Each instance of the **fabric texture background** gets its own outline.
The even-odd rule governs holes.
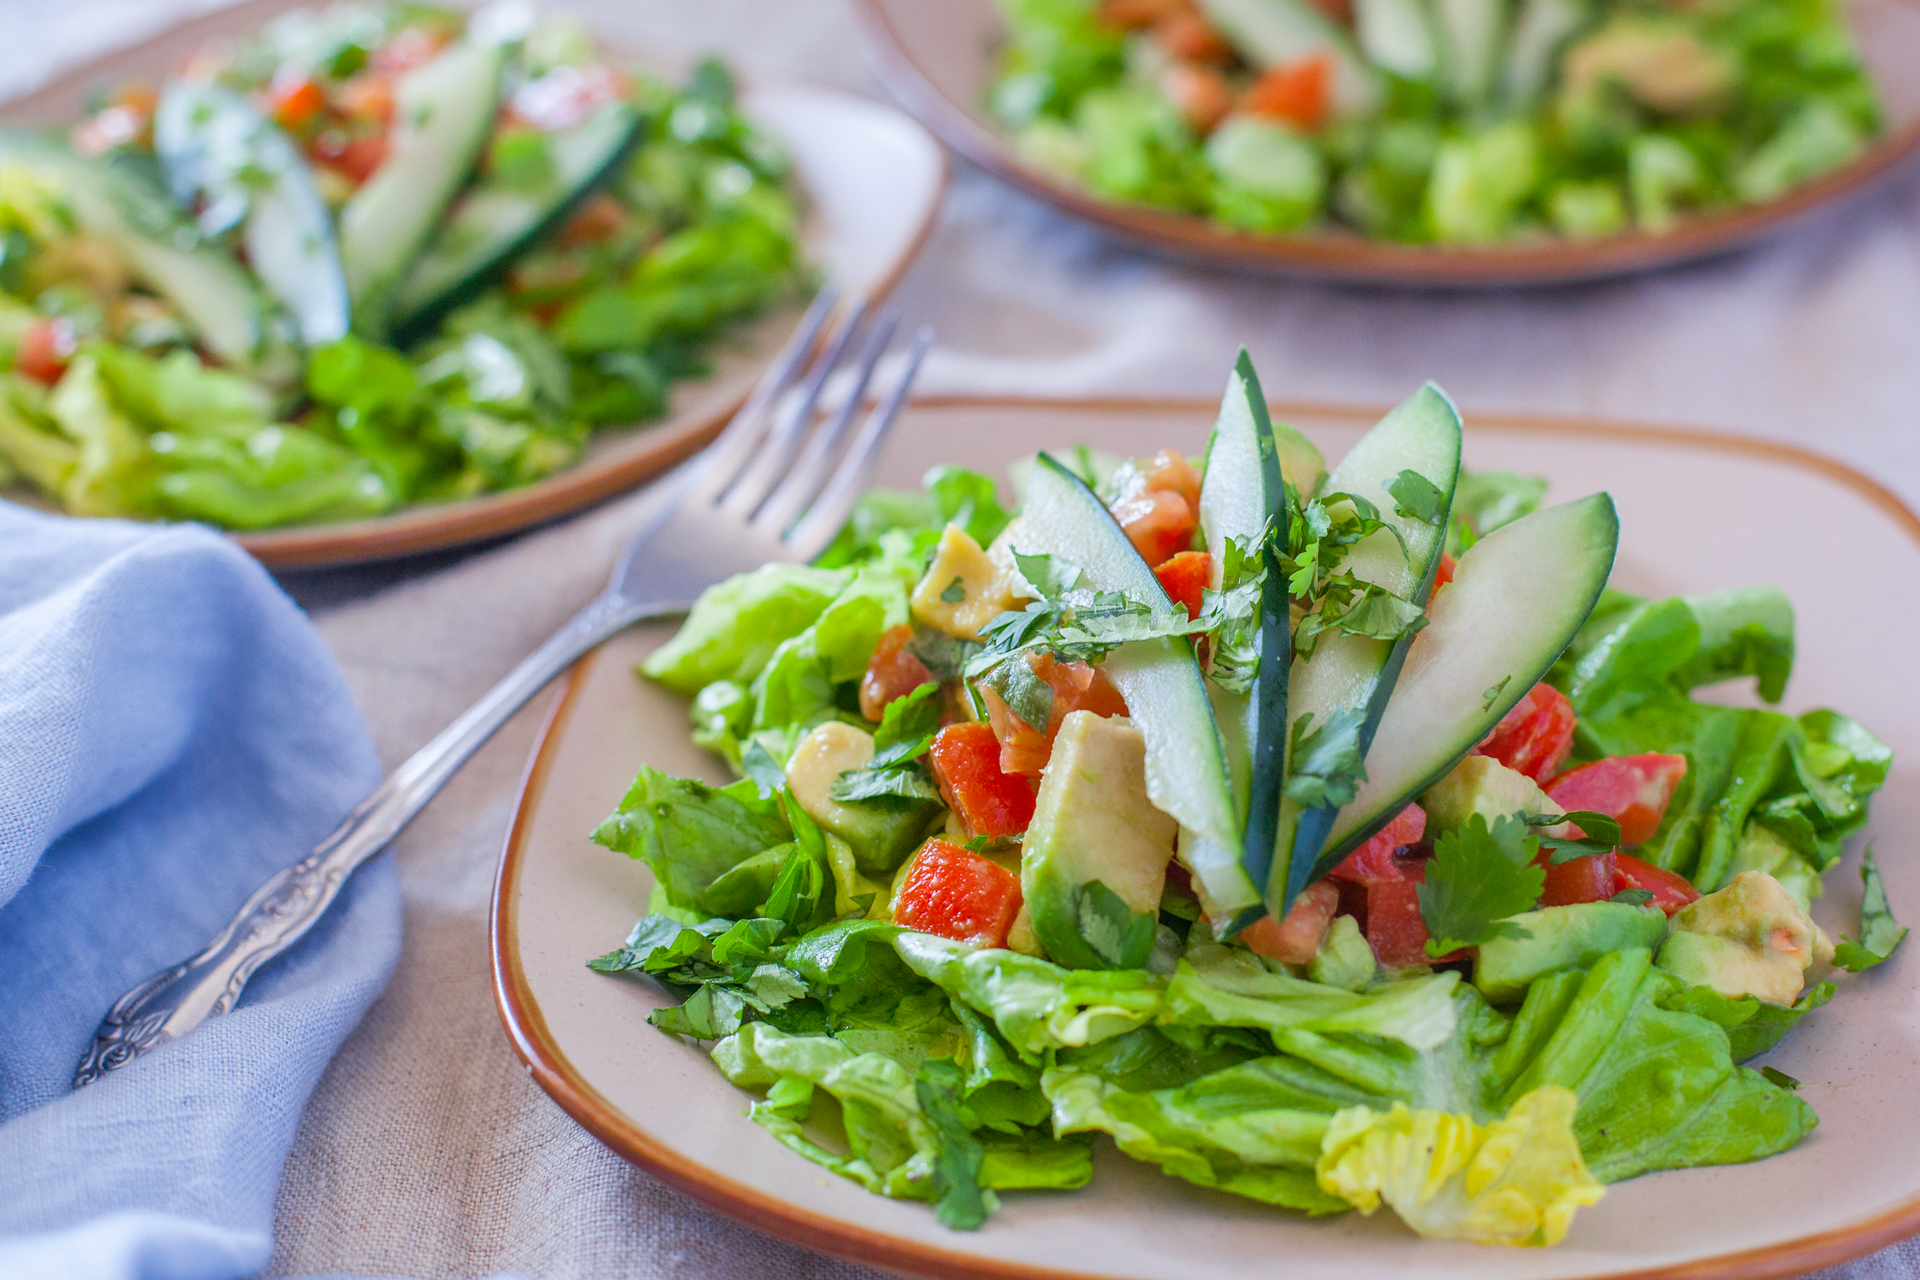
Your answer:
[[[1747,251],[1677,271],[1597,285],[1491,293],[1424,293],[1268,280],[1170,264],[1133,250],[961,167],[938,228],[894,299],[910,321],[931,321],[941,334],[920,385],[928,392],[1216,396],[1235,348],[1245,342],[1276,397],[1385,405],[1430,376],[1473,411],[1524,410],[1686,423],[1805,443],[1843,459],[1920,502],[1920,358],[1920,173],[1909,170],[1871,195]],[[790,1248],[702,1208],[610,1155],[539,1093],[505,1043],[489,992],[486,914],[492,876],[521,770],[550,698],[540,697],[482,750],[395,846],[395,868],[406,913],[405,945],[393,980],[322,1076],[294,1140],[277,1200],[270,1273],[469,1277],[507,1271],[542,1277],[850,1277],[876,1274]],[[491,551],[282,579],[314,613],[389,768],[425,742],[599,587],[629,512],[617,505]],[[756,74],[801,76],[884,97],[863,63],[838,0],[569,0],[607,34],[645,48],[721,52]],[[0,0],[10,36],[0,43],[0,94],[206,5],[205,0]],[[1904,1244],[1820,1280],[1909,1280],[1920,1275],[1920,1248]]]
[[[349,886],[341,906],[249,990],[240,1008],[198,1033],[140,1058],[84,1091],[71,1091],[72,1073],[104,1009],[136,982],[202,947],[265,877],[326,834],[378,779],[377,759],[333,659],[305,618],[257,564],[212,532],[54,519],[0,502],[0,779],[0,1129],[0,1273],[84,1277],[244,1274],[266,1261],[276,1185],[307,1098],[335,1050],[383,985],[399,948],[399,897],[386,859]]]

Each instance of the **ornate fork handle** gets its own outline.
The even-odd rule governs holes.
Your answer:
[[[74,1087],[82,1087],[159,1044],[183,1034],[210,1017],[229,1012],[256,970],[294,945],[325,914],[354,870],[385,848],[472,753],[538,690],[585,652],[632,623],[685,607],[638,602],[611,591],[598,597],[445,730],[398,767],[310,855],[273,876],[252,895],[230,924],[200,953],[149,978],[122,996],[105,1015],[75,1073]]]

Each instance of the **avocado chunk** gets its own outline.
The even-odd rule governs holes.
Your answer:
[[[1043,776],[1022,856],[1022,892],[1037,940],[1055,962],[1070,968],[1138,968],[1151,953],[1167,865],[1173,855],[1178,822],[1153,806],[1147,796],[1144,737],[1126,718],[1104,718],[1077,710],[1064,717]]]
[[[1751,996],[1771,1005],[1790,1006],[1798,999],[1809,964],[1832,959],[1832,945],[1798,901],[1774,877],[1755,870],[1739,873],[1727,886],[1682,908],[1670,921],[1671,932],[1655,964],[1691,985],[1706,986],[1729,998]]]
[[[1308,966],[1307,975],[1312,982],[1356,992],[1364,989],[1374,978],[1377,966],[1375,954],[1360,930],[1354,916],[1335,916],[1318,951]]]
[[[1469,755],[1422,796],[1420,802],[1428,817],[1426,833],[1429,840],[1460,827],[1471,817],[1479,814],[1490,826],[1498,817],[1525,814],[1559,814],[1561,810],[1532,779],[1488,756]]]
[[[1474,984],[1491,1004],[1509,1003],[1521,997],[1536,978],[1562,968],[1592,964],[1603,954],[1640,947],[1658,947],[1667,930],[1667,918],[1658,907],[1605,902],[1544,907],[1510,917],[1512,922],[1530,931],[1528,938],[1500,938],[1480,945],[1474,969]]]
[[[836,720],[815,727],[797,745],[785,768],[788,784],[802,810],[828,832],[843,839],[851,847],[857,867],[867,873],[891,872],[919,845],[930,826],[941,812],[941,806],[931,801],[903,805],[868,802],[843,803],[830,797],[831,788],[842,772],[867,766],[874,753],[873,736],[856,727]]]

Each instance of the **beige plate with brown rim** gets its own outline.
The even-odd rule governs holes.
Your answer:
[[[1348,230],[1277,236],[1234,231],[1194,216],[1109,200],[1018,157],[983,105],[1006,29],[993,0],[852,0],[872,62],[896,97],[960,154],[1010,183],[1127,238],[1184,257],[1218,265],[1281,274],[1430,286],[1509,286],[1595,278],[1644,270],[1722,251],[1777,228],[1823,204],[1861,190],[1920,146],[1920,8],[1906,0],[1847,0],[1861,50],[1884,100],[1885,134],[1854,162],[1766,204],[1690,217],[1665,234],[1630,233],[1584,242],[1557,240],[1479,248],[1411,247],[1368,239]]]
[[[742,97],[746,111],[787,149],[808,205],[802,232],[805,257],[848,297],[884,297],[903,274],[931,227],[945,184],[945,159],[936,142],[896,110],[837,91],[796,84],[769,83],[747,87]],[[667,417],[645,426],[598,431],[580,464],[526,487],[454,503],[418,506],[370,520],[238,534],[235,540],[270,565],[312,566],[358,562],[424,551],[512,533],[602,500],[663,470],[695,451],[723,424],[788,334],[799,312],[788,307],[753,324],[718,352],[713,376],[677,387]],[[255,0],[173,27],[153,38],[67,72],[35,92],[0,106],[0,124],[63,122],[75,119],[92,89],[131,79],[161,80],[206,41],[246,34],[280,12],[304,6],[296,0]],[[8,497],[47,507],[35,494],[0,489]]]
[[[618,944],[645,907],[650,883],[645,868],[589,842],[588,834],[617,803],[639,765],[720,781],[726,775],[688,741],[683,701],[634,677],[632,665],[672,630],[664,625],[629,631],[578,667],[532,758],[497,882],[493,918],[496,995],[509,1035],[543,1089],[612,1149],[714,1207],[808,1247],[907,1272],[944,1276],[1239,1280],[1283,1272],[1296,1280],[1377,1280],[1408,1275],[1473,1280],[1640,1276],[1753,1278],[1789,1275],[1856,1255],[1920,1229],[1920,1109],[1910,1105],[1920,1061],[1920,967],[1911,948],[1876,973],[1851,979],[1770,1058],[1802,1082],[1822,1124],[1799,1148],[1755,1165],[1661,1173],[1616,1186],[1553,1250],[1505,1250],[1417,1240],[1387,1214],[1315,1222],[1171,1179],[1100,1144],[1094,1185],[1079,1193],[1006,1195],[1003,1211],[975,1234],[943,1230],[925,1205],[881,1200],[788,1152],[742,1114],[747,1102],[697,1050],[651,1029],[644,1018],[666,1000],[659,988],[588,971],[585,960]],[[1908,863],[1920,823],[1920,699],[1903,636],[1920,618],[1920,522],[1882,488],[1843,467],[1791,448],[1679,430],[1490,415],[1470,420],[1468,464],[1549,476],[1557,501],[1607,488],[1619,505],[1623,534],[1616,581],[1634,591],[1661,595],[1767,581],[1782,584],[1799,607],[1800,657],[1786,704],[1794,711],[1829,704],[1859,715],[1897,750],[1893,775],[1874,803],[1880,862],[1895,903],[1920,904],[1920,869]],[[956,462],[1000,474],[1017,454],[1085,442],[1132,455],[1170,446],[1197,453],[1214,416],[1204,403],[937,401],[914,406],[884,463],[880,483],[909,486],[931,463]],[[1377,414],[1279,405],[1275,417],[1298,424],[1336,459]],[[1860,898],[1850,859],[1816,912],[1828,929],[1851,928]]]

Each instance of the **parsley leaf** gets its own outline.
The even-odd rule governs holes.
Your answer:
[[[1532,909],[1544,888],[1545,870],[1533,861],[1538,844],[1524,821],[1505,815],[1489,826],[1483,816],[1475,814],[1462,826],[1441,836],[1435,843],[1435,854],[1427,863],[1425,881],[1416,887],[1421,914],[1431,937],[1425,947],[1430,958],[1500,938],[1523,939],[1531,932],[1507,918]]]
[[[1851,972],[1861,972],[1888,959],[1909,931],[1898,924],[1893,917],[1870,845],[1862,857],[1861,876],[1865,890],[1860,915],[1861,938],[1857,940],[1842,934],[1835,949],[1835,964]]]
[[[1384,487],[1395,500],[1396,514],[1436,527],[1440,526],[1446,518],[1447,497],[1426,477],[1410,469],[1405,469]]]
[[[1770,1065],[1765,1065],[1760,1070],[1761,1075],[1769,1082],[1781,1088],[1791,1091],[1796,1091],[1800,1089],[1801,1081]]]
[[[967,598],[963,580],[960,576],[955,576],[946,588],[942,590],[939,597],[941,601],[951,604],[960,604]]]
[[[1313,726],[1314,713],[1303,714],[1292,726],[1288,774],[1283,784],[1283,793],[1304,808],[1337,807],[1351,802],[1366,777],[1363,761],[1364,751],[1359,739],[1366,715],[1363,708],[1344,708],[1331,714],[1323,724]]]

